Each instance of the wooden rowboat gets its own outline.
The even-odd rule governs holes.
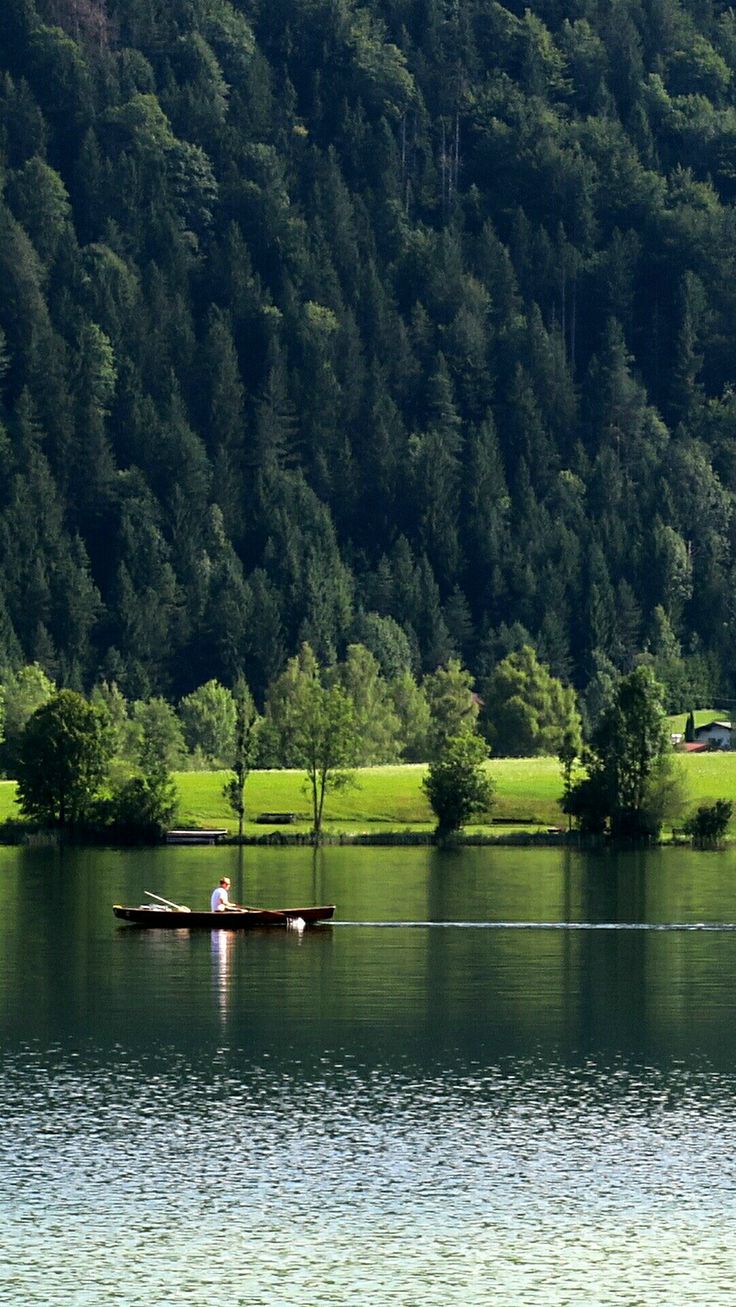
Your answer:
[[[177,929],[201,928],[238,930],[259,927],[281,926],[300,920],[307,925],[332,919],[336,905],[271,909],[240,908],[217,912],[207,911],[187,911],[179,909],[162,907],[128,907],[116,904],[113,908],[114,915],[120,920],[143,927]]]

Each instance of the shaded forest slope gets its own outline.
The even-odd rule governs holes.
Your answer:
[[[732,690],[736,468],[736,14],[721,0],[544,0],[531,4],[465,0],[11,0],[0,14],[0,662],[38,661],[62,682],[84,688],[104,674],[131,695],[182,694],[211,676],[228,683],[242,670],[258,697],[303,638],[328,662],[358,638],[389,660],[397,622],[408,636],[417,673],[458,654],[477,675],[527,638],[556,673],[582,687],[651,655],[674,710]]]

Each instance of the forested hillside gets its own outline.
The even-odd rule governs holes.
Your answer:
[[[590,692],[649,653],[676,709],[734,692],[736,426],[736,13],[719,0],[462,0],[3,0],[0,20],[0,664],[37,661],[59,682],[86,689],[103,676],[132,696],[180,696],[211,677],[230,685],[242,671],[258,699],[304,639],[327,664],[359,640],[388,661],[407,634],[415,673],[429,672],[455,654],[480,678],[525,641],[561,677]]]

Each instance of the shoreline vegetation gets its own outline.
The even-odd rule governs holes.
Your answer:
[[[355,785],[327,796],[322,844],[394,845],[432,844],[436,825],[421,783],[427,769],[424,763],[357,768]],[[564,787],[559,762],[555,757],[493,758],[486,766],[496,785],[492,809],[485,819],[471,822],[454,838],[452,843],[507,845],[562,844],[576,846],[582,841],[578,831],[567,832],[567,820],[560,807]],[[310,819],[303,772],[295,769],[253,770],[246,785],[246,814],[242,844],[302,845],[310,842]],[[229,831],[223,843],[238,844],[237,820],[222,793],[229,771],[178,771],[174,776],[179,804],[175,827],[191,829],[217,828]],[[736,751],[684,755],[680,760],[688,789],[684,810],[663,829],[660,844],[690,843],[680,831],[687,812],[700,803],[713,802],[719,795],[736,793]],[[35,824],[22,818],[15,800],[16,782],[0,781],[0,843],[16,843],[45,838]],[[287,825],[257,819],[262,813],[294,813],[295,820]],[[736,819],[730,825],[726,837],[736,838]]]

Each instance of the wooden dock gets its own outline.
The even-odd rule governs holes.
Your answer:
[[[213,845],[218,843],[230,832],[224,829],[187,829],[171,830],[166,833],[166,843],[182,845]]]

